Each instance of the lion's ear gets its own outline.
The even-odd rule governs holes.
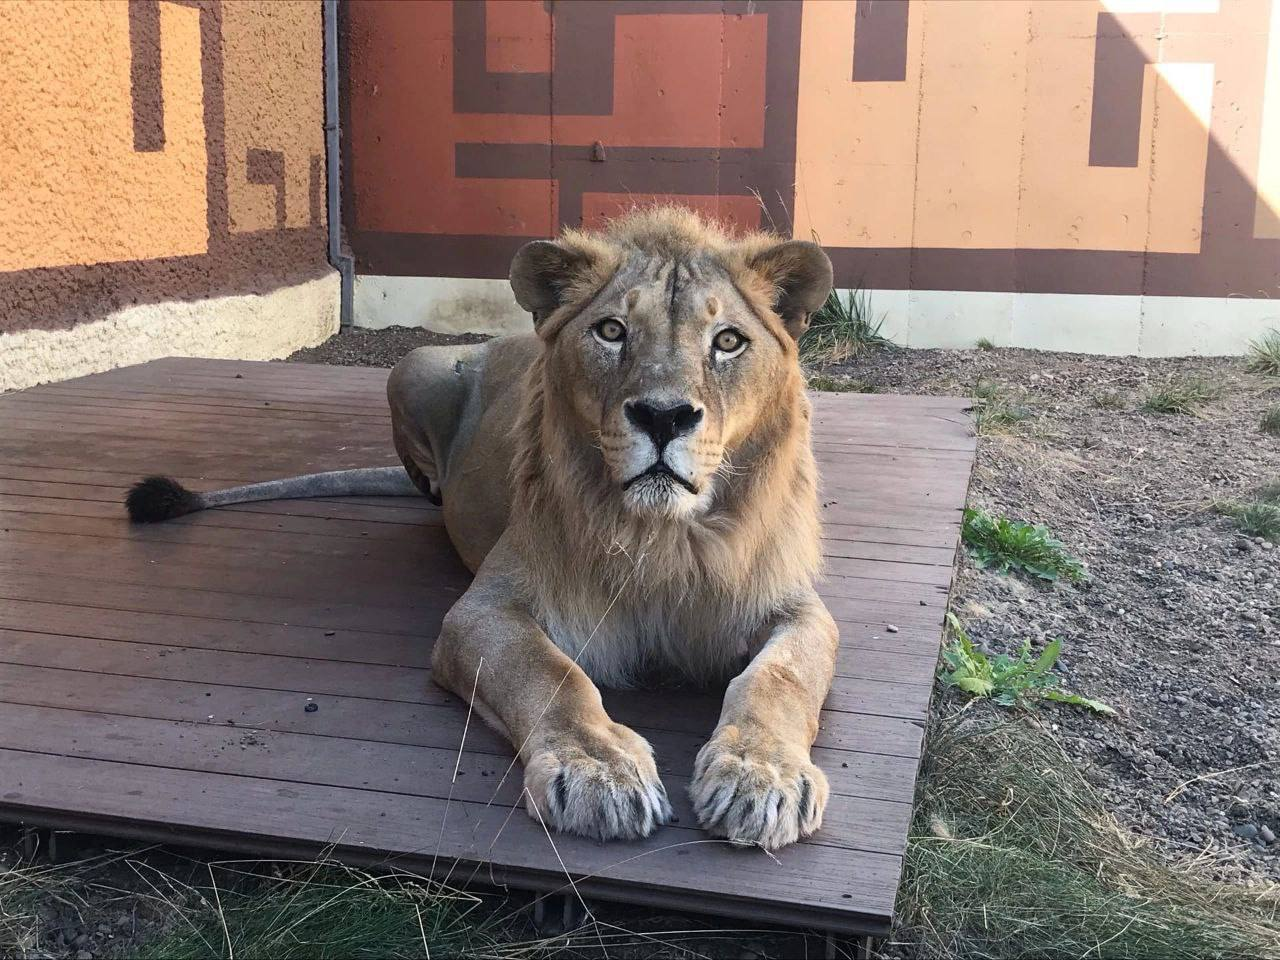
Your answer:
[[[587,255],[552,241],[536,240],[525,244],[516,253],[510,269],[510,283],[518,304],[533,315],[536,324],[562,305],[565,290],[589,268],[590,261]]]
[[[797,339],[808,328],[810,315],[821,307],[827,298],[833,284],[833,270],[829,257],[817,243],[793,240],[777,244],[756,255],[749,266],[775,289],[774,311],[782,318],[789,333]]]

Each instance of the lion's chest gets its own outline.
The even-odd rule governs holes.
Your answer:
[[[620,597],[611,604],[588,603],[543,612],[543,627],[555,644],[578,663],[597,685],[608,687],[640,686],[656,677],[699,683],[722,681],[738,673],[763,642],[762,635],[767,626],[758,612],[730,603],[684,596],[654,597],[625,603]]]

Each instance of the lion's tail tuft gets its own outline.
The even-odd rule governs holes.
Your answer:
[[[202,496],[189,490],[173,479],[165,476],[150,476],[136,483],[128,492],[125,503],[131,521],[137,523],[152,523],[161,522],[204,509],[207,505]]]

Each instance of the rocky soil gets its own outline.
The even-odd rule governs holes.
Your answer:
[[[1067,749],[1126,827],[1167,842],[1174,852],[1198,859],[1224,880],[1280,879],[1280,592],[1280,547],[1243,536],[1214,504],[1249,497],[1264,483],[1280,480],[1280,439],[1258,429],[1263,412],[1280,401],[1280,381],[1248,375],[1241,360],[1104,358],[1022,351],[913,351],[885,348],[823,373],[886,392],[972,394],[976,384],[993,385],[1026,419],[981,438],[969,502],[997,514],[1046,524],[1089,569],[1087,583],[1048,586],[982,571],[963,557],[951,604],[975,640],[992,650],[1012,652],[1023,636],[1038,645],[1057,635],[1065,641],[1059,665],[1064,687],[1111,703],[1120,715],[1109,721],[1070,707],[1047,706]],[[1168,383],[1199,376],[1221,390],[1194,415],[1156,414],[1141,409],[1147,395]]]

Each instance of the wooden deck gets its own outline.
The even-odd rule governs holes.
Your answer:
[[[694,754],[715,724],[719,701],[710,695],[618,693],[605,697],[611,713],[651,739],[679,819],[645,842],[600,844],[547,834],[515,806],[521,784],[507,745],[477,721],[463,739],[465,707],[429,682],[429,650],[441,617],[469,579],[448,545],[437,511],[422,499],[288,501],[212,511],[154,527],[130,527],[120,506],[123,490],[143,473],[166,472],[200,489],[319,470],[394,463],[384,396],[386,370],[170,359],[0,397],[0,819],[130,837],[191,842],[257,854],[310,855],[329,845],[348,860],[385,861],[451,878],[547,890],[567,889],[566,869],[583,895],[845,932],[883,933],[895,900],[960,519],[975,445],[963,401],[951,398],[821,394],[816,401],[815,445],[822,468],[827,570],[822,592],[841,626],[843,645],[813,757],[830,777],[832,794],[823,829],[814,839],[770,855],[709,841],[697,829],[685,792]]]

